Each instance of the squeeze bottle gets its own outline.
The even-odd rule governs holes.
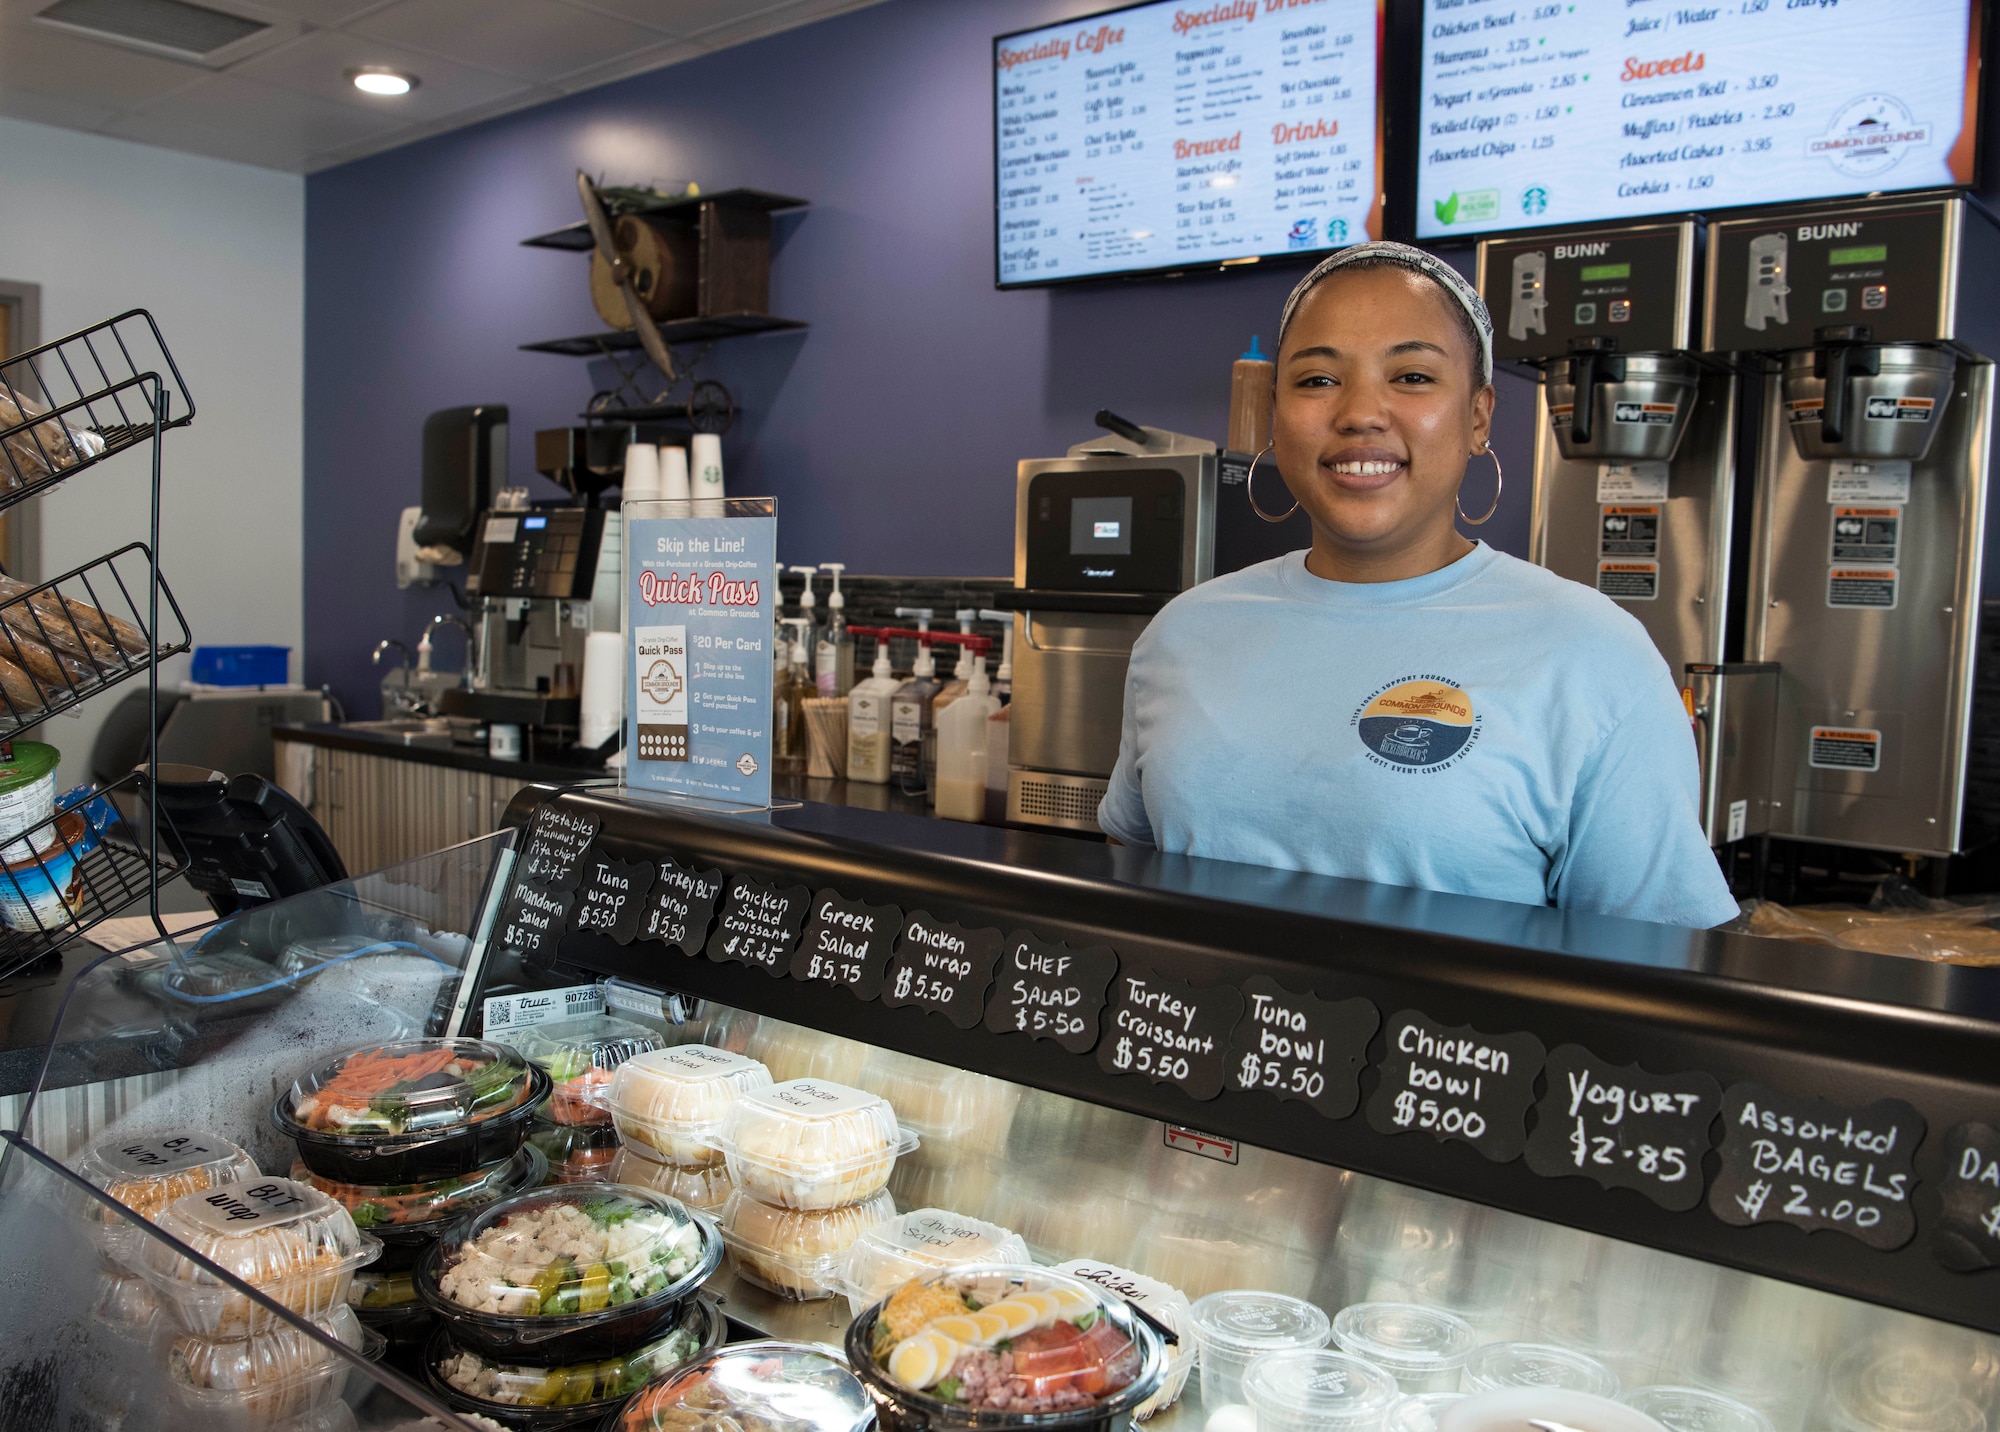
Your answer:
[[[985,816],[990,718],[1001,709],[990,691],[982,649],[966,649],[972,665],[966,693],[937,716],[936,806],[939,817],[979,823]]]
[[[1262,451],[1271,439],[1271,424],[1275,387],[1275,363],[1260,351],[1258,336],[1253,335],[1251,347],[1233,365],[1227,447],[1233,451],[1253,455]]]
[[[847,780],[872,784],[886,784],[890,777],[890,722],[889,701],[900,685],[892,675],[888,640],[878,637],[872,675],[855,685],[849,695]]]
[[[827,602],[828,616],[815,653],[815,678],[821,697],[844,697],[850,693],[854,684],[855,647],[844,614],[845,602],[839,581],[846,566],[842,563],[821,563],[821,568],[831,574],[833,586]]]
[[[933,730],[932,702],[941,688],[935,677],[935,661],[931,644],[926,640],[920,643],[911,679],[901,685],[890,699],[891,751],[891,775],[899,778],[912,790],[924,777],[923,750],[926,738]]]

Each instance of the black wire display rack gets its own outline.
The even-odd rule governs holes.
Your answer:
[[[160,912],[159,887],[182,872],[171,842],[163,852],[159,811],[144,791],[157,750],[159,663],[193,644],[184,616],[159,575],[163,434],[193,421],[194,402],[150,312],[138,308],[0,362],[0,512],[114,456],[151,443],[150,536],[39,585],[0,577],[0,754],[38,723],[136,675],[147,676],[149,701],[147,760],[132,775],[0,842],[0,979],[54,953],[102,921],[144,900],[160,938],[170,937]]]

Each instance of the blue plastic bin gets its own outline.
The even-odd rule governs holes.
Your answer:
[[[197,646],[193,653],[190,679],[199,684],[227,687],[280,686],[287,683],[290,647],[282,646],[245,645],[241,646]]]

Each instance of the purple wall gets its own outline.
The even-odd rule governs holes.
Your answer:
[[[586,361],[517,351],[519,343],[600,330],[587,296],[583,256],[520,247],[517,240],[578,218],[572,175],[579,166],[615,182],[694,179],[706,189],[753,187],[809,198],[812,208],[780,218],[771,307],[811,330],[718,343],[703,370],[731,387],[745,411],[724,445],[731,490],[777,496],[782,561],[844,560],[857,573],[999,576],[1011,570],[1015,462],[1058,453],[1095,432],[1090,417],[1101,406],[1154,425],[1221,439],[1226,423],[1230,363],[1257,331],[1268,348],[1296,267],[1156,282],[1002,293],[993,290],[989,42],[993,35],[1103,8],[1103,0],[896,0],[314,175],[307,184],[305,681],[331,684],[357,717],[376,714],[368,652],[382,636],[413,643],[425,619],[451,606],[448,594],[394,589],[395,514],[418,501],[420,424],[433,409],[478,402],[506,402],[512,417],[511,479],[554,493],[532,475],[532,432],[573,422],[597,384]],[[1531,390],[1503,378],[1500,452],[1517,479],[1483,536],[1507,550],[1525,552]]]

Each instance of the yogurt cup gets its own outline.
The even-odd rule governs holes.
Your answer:
[[[1615,1397],[1619,1389],[1618,1377],[1608,1368],[1589,1355],[1551,1344],[1508,1342],[1487,1344],[1474,1351],[1464,1365],[1461,1386],[1471,1394],[1519,1387],[1571,1390],[1606,1399]]]
[[[1258,1432],[1377,1432],[1388,1412],[1402,1399],[1395,1378],[1378,1366],[1343,1352],[1304,1349],[1266,1354],[1253,1361],[1242,1375],[1244,1397],[1255,1414]]]
[[[1368,1302],[1349,1305],[1334,1317],[1332,1328],[1334,1342],[1342,1351],[1371,1362],[1393,1375],[1403,1393],[1453,1391],[1478,1338],[1469,1322],[1451,1313],[1415,1304],[1392,1302]]]
[[[1271,1353],[1325,1348],[1331,1336],[1331,1324],[1325,1312],[1313,1304],[1286,1295],[1256,1290],[1229,1290],[1210,1294],[1193,1303],[1191,1314],[1198,1343],[1203,1406],[1212,1412],[1230,1404],[1244,1404],[1243,1380],[1247,1368],[1259,1357]]]
[[[55,813],[55,779],[60,757],[58,749],[44,743],[26,741],[11,742],[11,758],[0,761],[0,860],[11,864],[28,860],[32,853],[46,851],[58,843],[56,829],[51,820]]]
[[[72,810],[46,828],[52,836],[47,850],[31,850],[32,840],[16,840],[8,849],[23,852],[19,860],[0,860],[0,923],[15,930],[53,935],[65,929],[82,906],[86,892],[80,862],[97,844],[83,812]]]
[[[1773,1432],[1773,1423],[1762,1412],[1719,1394],[1697,1388],[1668,1385],[1654,1385],[1635,1389],[1618,1399],[1624,1404],[1646,1413],[1672,1432]]]

